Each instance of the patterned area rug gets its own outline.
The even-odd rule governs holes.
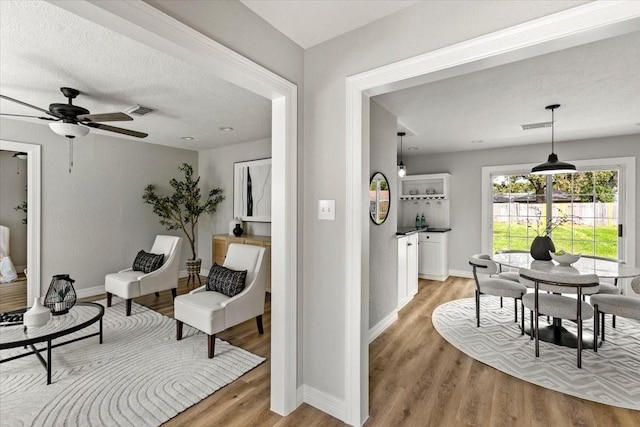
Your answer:
[[[607,315],[606,342],[595,352],[591,349],[582,351],[582,370],[576,367],[577,350],[540,341],[540,357],[536,359],[534,343],[527,334],[521,337],[519,327],[514,321],[513,301],[506,298],[504,308],[499,308],[499,298],[481,296],[481,328],[476,327],[474,298],[456,300],[443,304],[435,309],[432,316],[433,325],[443,338],[469,356],[503,372],[528,382],[560,392],[584,399],[624,408],[640,410],[640,321],[617,317],[617,329],[612,329],[610,319]],[[585,322],[585,334],[592,336],[593,324],[591,319]],[[566,328],[575,332],[572,322],[563,322]],[[546,325],[546,321],[541,318],[541,326]],[[527,323],[529,317],[525,308]]]
[[[206,335],[185,325],[182,341],[176,341],[174,320],[134,303],[131,316],[125,317],[123,304],[116,304],[105,311],[103,322],[104,343],[100,345],[95,337],[52,349],[52,385],[46,385],[46,371],[34,355],[0,365],[0,426],[158,426],[228,384],[262,363],[266,359],[216,339],[215,358],[207,359]],[[22,348],[1,351],[1,359],[20,353]],[[81,336],[98,330],[98,323],[77,333]],[[65,341],[75,335],[62,337]]]

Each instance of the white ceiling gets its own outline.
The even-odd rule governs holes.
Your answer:
[[[419,2],[419,1],[384,0],[245,0],[239,0],[246,6],[304,49],[308,48],[346,33]]]
[[[46,109],[50,103],[66,102],[58,88],[67,85],[83,92],[75,103],[95,113],[122,111],[138,103],[153,108],[156,112],[129,122],[108,122],[113,125],[149,133],[143,141],[195,150],[201,150],[271,137],[271,107],[269,101],[173,58],[78,17],[45,2],[0,0],[0,93]],[[404,155],[454,151],[546,142],[551,141],[549,128],[523,132],[518,125],[551,120],[544,107],[555,102],[563,105],[556,113],[556,141],[604,136],[640,133],[640,32],[622,36],[534,58],[379,96],[374,99],[398,117],[412,135],[404,139]],[[361,7],[363,16],[370,3],[393,3],[399,5],[408,2],[348,2],[285,1],[248,3],[278,3],[290,21],[303,22],[310,38],[332,26],[328,24],[354,14],[351,3]],[[0,113],[41,115],[38,111],[0,100]],[[332,3],[332,12],[309,14],[317,7],[317,3]],[[92,129],[96,133],[137,140],[114,133]],[[231,126],[237,130],[231,133],[219,132],[218,127]],[[31,119],[24,119],[47,126],[47,122]],[[418,151],[406,152],[410,146],[419,147]],[[182,136],[193,136],[193,141],[181,140]]]
[[[397,116],[400,123],[410,132],[403,139],[403,155],[411,155],[524,145],[551,141],[551,128],[523,131],[519,125],[550,121],[551,113],[544,108],[551,104],[562,104],[555,112],[555,141],[562,141],[640,133],[640,31],[528,59],[378,96],[372,99]],[[409,147],[418,147],[417,151],[406,152]]]
[[[159,52],[45,2],[33,1],[2,1],[0,3],[0,93],[36,106],[47,109],[50,103],[65,103],[66,99],[58,89],[63,86],[75,88],[82,92],[74,103],[96,113],[118,112],[137,104],[154,108],[155,112],[143,117],[135,116],[132,122],[109,122],[105,124],[150,133],[143,141],[187,149],[200,150],[271,137],[271,102],[170,56]],[[38,111],[2,99],[0,103],[0,113],[44,115]],[[92,128],[91,132],[135,140],[139,139]],[[235,132],[220,132],[218,127],[233,127]],[[32,119],[23,119],[45,125],[49,122]],[[185,136],[195,137],[193,141],[181,140]]]

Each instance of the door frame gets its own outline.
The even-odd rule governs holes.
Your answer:
[[[0,140],[0,149],[10,151],[27,152],[27,204],[28,208],[27,217],[27,270],[29,275],[27,279],[27,307],[32,306],[34,298],[41,297],[41,251],[40,247],[41,243],[41,146],[36,144],[4,140]]]
[[[104,2],[95,2],[83,0],[54,1],[52,4],[162,52],[208,70],[218,77],[266,98],[272,100],[272,256],[272,282],[279,285],[272,288],[271,303],[271,358],[270,410],[282,415],[287,415],[299,405],[297,398],[297,265],[297,86],[281,77],[144,2],[139,0]]]
[[[368,374],[368,310],[368,276],[362,272],[369,271],[369,262],[363,249],[368,243],[368,227],[363,226],[368,202],[365,193],[369,175],[369,135],[364,129],[369,123],[368,99],[373,96],[539,55],[634,31],[640,21],[640,11],[634,2],[592,2],[563,11],[381,67],[346,78],[346,204],[345,211],[347,232],[345,236],[346,252],[345,266],[346,270],[345,303],[345,421],[352,425],[362,425],[368,417]]]

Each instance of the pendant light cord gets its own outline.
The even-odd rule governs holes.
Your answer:
[[[551,109],[552,113],[552,154],[555,153],[554,146],[554,131],[555,123],[554,114],[555,108],[553,108]]]

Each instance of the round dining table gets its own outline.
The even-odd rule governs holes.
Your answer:
[[[561,265],[554,261],[543,261],[533,259],[529,252],[503,252],[492,255],[492,259],[502,267],[517,268],[525,268],[552,273],[596,274],[600,279],[613,279],[616,286],[618,279],[640,276],[640,269],[626,264],[617,260],[583,256],[576,262],[569,266]],[[540,328],[539,339],[548,342],[573,348],[577,348],[577,335],[562,326],[562,320],[554,318],[553,323],[545,328]],[[593,338],[583,337],[583,348],[593,348]],[[525,333],[531,335],[531,331],[525,328]]]

